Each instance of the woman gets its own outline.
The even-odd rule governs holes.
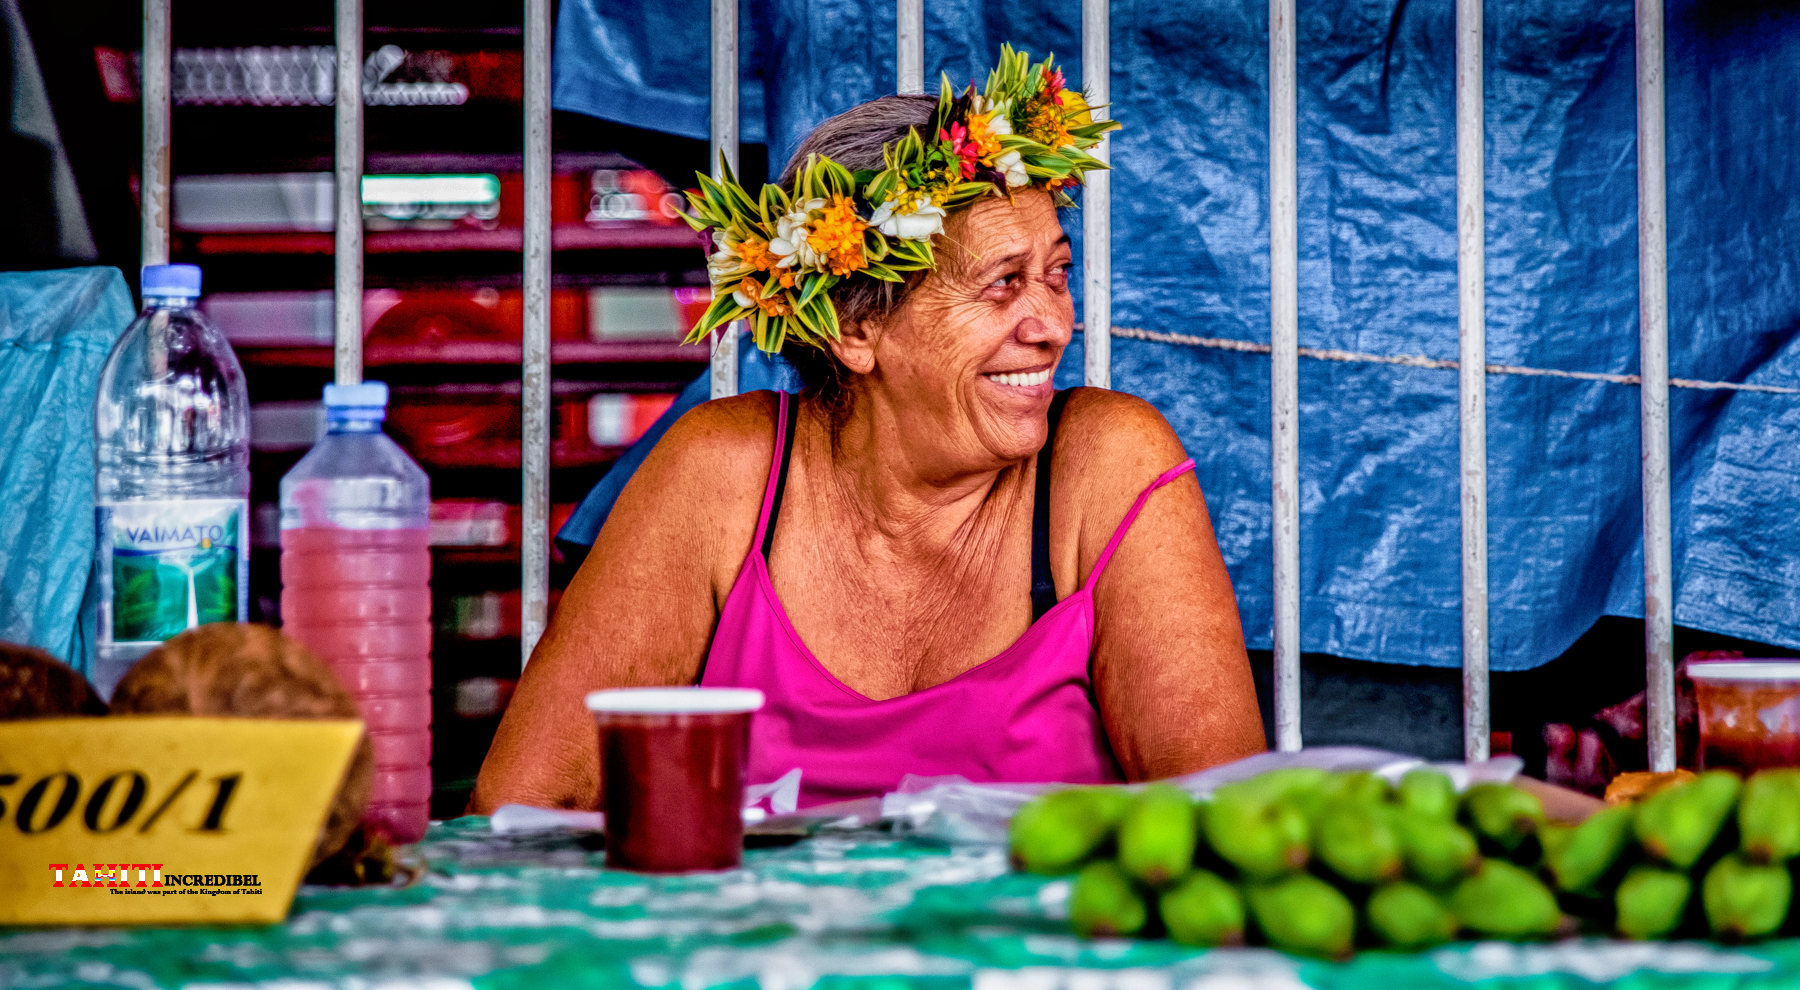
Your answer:
[[[1088,388],[1055,393],[1050,380],[1072,335],[1071,251],[1056,214],[1061,188],[1098,163],[1083,153],[1103,130],[1048,62],[1032,67],[1008,51],[986,94],[884,97],[827,121],[804,142],[771,201],[711,183],[693,198],[697,225],[720,228],[713,309],[695,333],[748,314],[760,345],[785,347],[807,383],[799,398],[761,391],[707,403],[680,419],[629,482],[529,664],[485,763],[470,807],[484,813],[504,803],[593,808],[598,794],[597,744],[584,693],[607,687],[691,684],[760,687],[769,698],[753,729],[751,783],[802,768],[802,806],[890,791],[905,774],[961,774],[974,780],[1091,782],[1169,777],[1262,750],[1262,730],[1231,587],[1183,446],[1155,409],[1129,395]]]

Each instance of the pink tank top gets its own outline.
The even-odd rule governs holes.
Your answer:
[[[1095,703],[1089,673],[1094,624],[1092,592],[1117,546],[1153,492],[1195,467],[1191,459],[1171,468],[1141,493],[1114,533],[1081,590],[1045,610],[1013,645],[997,656],[933,687],[886,700],[869,699],[838,680],[812,653],[798,635],[771,583],[766,555],[792,449],[793,418],[788,394],[781,392],[773,458],[754,542],[723,608],[700,681],[703,686],[757,687],[768,700],[753,722],[749,782],[771,782],[794,768],[802,768],[800,807],[883,794],[894,789],[905,775],[960,775],[972,781],[1098,783],[1122,780]],[[1054,438],[1055,417],[1040,463],[1039,515],[1047,518],[1049,450]],[[1041,518],[1034,534],[1034,555],[1047,575],[1047,526]]]

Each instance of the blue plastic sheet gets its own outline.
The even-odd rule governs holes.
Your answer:
[[[85,671],[95,603],[87,598],[94,543],[94,401],[99,376],[112,345],[134,316],[130,294],[118,269],[92,267],[55,271],[0,274],[0,504],[7,508],[0,516],[0,640],[35,645]]]
[[[1491,3],[1486,19],[1487,331],[1490,363],[1635,375],[1638,349],[1635,48],[1631,1]],[[1448,360],[1457,357],[1452,0],[1303,0],[1298,13],[1301,345]],[[1113,0],[1111,12],[1113,114],[1126,125],[1113,139],[1114,319],[1118,326],[1262,343],[1268,342],[1267,6],[1259,0]],[[1800,6],[1670,0],[1666,23],[1671,374],[1675,377],[1800,387],[1800,98]],[[1461,662],[1457,378],[1451,370],[1301,359],[1302,648],[1347,657],[1448,667]],[[1642,615],[1639,403],[1635,385],[1491,374],[1488,381],[1493,668],[1526,669],[1558,656],[1602,614]],[[1677,623],[1797,648],[1800,644],[1800,395],[1676,389],[1671,398]],[[1271,643],[1268,357],[1193,346],[1115,339],[1113,385],[1155,402],[1194,453],[1252,647]],[[894,86],[892,4],[883,0],[758,0],[746,7],[748,69],[745,134],[767,133],[773,162],[782,162],[810,126]],[[664,0],[654,14],[683,28],[653,36],[640,6],[611,0],[564,0],[555,68],[557,106],[701,137],[707,130],[707,6],[697,0]],[[1063,56],[1079,79],[1078,4],[936,0],[927,6],[926,70],[963,83],[985,71],[1002,40]],[[660,72],[690,100],[684,117],[617,81]],[[1079,339],[1058,373],[1059,385],[1080,383]]]

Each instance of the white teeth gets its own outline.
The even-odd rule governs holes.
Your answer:
[[[1043,384],[1051,378],[1051,371],[1047,369],[1036,373],[1016,373],[994,374],[984,376],[999,384],[1020,387],[1031,387]]]

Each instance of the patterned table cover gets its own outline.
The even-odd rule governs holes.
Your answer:
[[[1368,951],[1341,965],[1301,959],[1262,949],[1198,952],[1159,941],[1081,941],[1066,930],[1067,881],[1011,874],[998,847],[954,846],[872,832],[827,832],[790,847],[752,850],[740,871],[661,878],[610,871],[571,834],[495,836],[483,817],[434,824],[426,840],[410,852],[429,867],[410,887],[302,888],[285,924],[257,927],[0,929],[0,988],[86,988],[258,990],[571,990],[629,988],[788,990],[1429,990],[1475,986],[1538,990],[1603,985],[1633,988],[1800,988],[1800,940],[1733,948],[1704,943],[1637,944],[1591,940],[1534,945],[1463,943],[1418,955]]]

